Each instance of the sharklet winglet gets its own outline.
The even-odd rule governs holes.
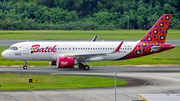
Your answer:
[[[97,37],[97,34],[91,41],[91,42],[95,42]]]
[[[122,41],[113,53],[116,52],[121,52],[119,51],[123,43],[123,41]]]

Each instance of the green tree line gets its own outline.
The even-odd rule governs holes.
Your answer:
[[[180,29],[180,0],[0,0],[0,29],[3,30],[94,30],[127,29],[149,29],[158,19],[162,14],[172,14],[172,19],[171,24],[173,29]]]

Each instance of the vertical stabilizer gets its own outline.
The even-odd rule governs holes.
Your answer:
[[[159,52],[157,51],[155,51],[150,48],[155,46],[158,47],[163,47],[164,44],[166,39],[167,31],[169,28],[171,18],[171,14],[163,14],[159,19],[152,27],[147,33],[139,42],[131,52],[126,56],[121,59],[125,59],[134,58],[147,55],[155,53]]]
[[[165,43],[167,32],[167,31],[169,28],[171,18],[171,14],[163,14],[159,19],[148,32],[140,41],[140,42],[151,43],[158,43],[160,44]]]

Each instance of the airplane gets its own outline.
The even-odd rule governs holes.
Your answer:
[[[171,14],[163,14],[142,39],[138,41],[132,42],[121,41],[113,42],[115,41],[106,42],[102,41],[102,42],[70,42],[35,42],[37,41],[29,42],[22,42],[11,45],[10,48],[2,52],[2,56],[8,59],[15,60],[20,60],[25,61],[23,68],[25,71],[27,68],[27,61],[50,61],[50,65],[56,65],[58,69],[59,68],[73,68],[77,64],[80,69],[89,70],[90,67],[87,64],[87,62],[98,61],[113,61],[129,59],[153,54],[168,50],[176,47],[172,44],[165,43],[167,32],[170,26]]]

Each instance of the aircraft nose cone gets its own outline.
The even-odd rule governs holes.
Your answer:
[[[3,58],[14,60],[14,56],[12,56],[12,52],[8,50],[6,50],[1,53],[2,57],[5,57]]]
[[[5,57],[5,52],[4,50],[1,54],[1,56]]]
[[[5,58],[8,58],[8,52],[6,50],[2,52],[1,55],[2,56]]]

